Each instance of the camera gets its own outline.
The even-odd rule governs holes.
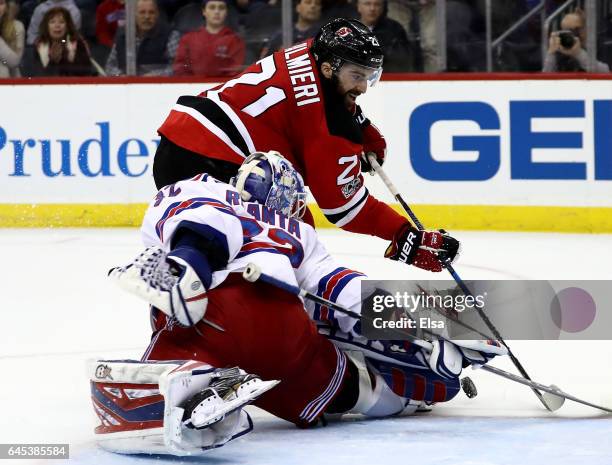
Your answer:
[[[567,49],[571,49],[574,45],[576,41],[576,38],[573,32],[568,30],[562,30],[557,33],[559,34],[558,35],[560,40],[560,44],[563,48]]]

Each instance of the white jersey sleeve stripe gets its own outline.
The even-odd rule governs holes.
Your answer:
[[[366,203],[365,198],[364,201],[359,204],[344,216],[340,219],[335,222],[334,224],[339,227],[343,227],[344,226],[354,219],[359,213],[363,207]],[[366,195],[367,197],[367,192]]]
[[[236,114],[233,109],[219,98],[217,92],[208,92],[207,95],[208,98],[216,103],[226,114],[229,117],[236,127],[246,143],[250,153],[257,151],[255,147],[252,139],[246,127],[240,118]]]
[[[213,198],[199,197],[197,198],[193,198],[171,204],[166,210],[158,221],[155,226],[155,231],[161,242],[164,242],[164,226],[168,220],[186,210],[198,208],[204,206],[210,206],[223,213],[235,216],[235,214],[231,208],[223,203]]]
[[[340,207],[332,209],[325,209],[321,208],[321,211],[326,215],[334,215],[339,214],[351,209],[353,207],[361,200],[366,192],[365,186],[362,186],[353,196],[347,203]]]
[[[238,155],[245,158],[248,154],[243,153],[243,151],[232,142],[226,133],[198,111],[193,108],[179,104],[175,104],[172,109],[173,110],[178,112],[185,113],[189,115],[205,127],[220,139]],[[249,138],[245,140],[251,152],[256,151],[250,147],[252,147],[252,140]],[[240,130],[242,136],[244,136]]]

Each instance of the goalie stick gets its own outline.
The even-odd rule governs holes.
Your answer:
[[[563,404],[566,399],[610,413],[612,413],[612,409],[589,402],[576,397],[561,390],[557,386],[553,385],[548,386],[513,374],[492,366],[486,365],[473,365],[473,369],[481,369],[514,382],[528,386],[533,390],[538,389],[544,392],[544,394],[540,393],[543,401],[551,406],[546,408],[551,412],[558,410]],[[336,303],[309,292],[304,289],[273,277],[261,272],[260,268],[256,265],[251,263],[246,268],[243,273],[243,278],[250,282],[255,282],[259,280],[284,290],[292,294],[318,303],[356,318],[361,318],[360,315]],[[415,337],[407,333],[402,333],[403,337],[409,340],[413,343],[427,350],[432,351],[433,345],[429,342]]]
[[[367,158],[374,170],[379,176],[394,197],[400,204],[419,230],[425,229],[410,207],[405,201],[391,180],[382,168],[374,155],[368,153]],[[475,307],[479,315],[498,341],[504,345],[512,362],[525,379],[531,381],[531,378],[505,341],[497,329],[489,319],[482,309]],[[472,296],[471,292],[452,266],[452,264],[442,262],[442,264],[448,271],[466,296]],[[532,390],[547,410],[553,411],[540,391],[535,386],[531,386]]]
[[[261,272],[261,270],[257,265],[250,263],[243,272],[243,278],[252,283],[260,280],[274,286],[282,289],[297,296],[308,299],[357,319],[361,319],[361,315],[333,302],[309,292],[297,286],[293,285]]]
[[[303,289],[262,273],[258,266],[252,263],[247,265],[243,273],[243,278],[250,282],[254,282],[260,279],[264,282],[284,290],[292,294],[315,302],[357,319],[363,318],[362,315],[356,313],[334,302],[318,296]],[[466,376],[461,381],[461,386],[467,397],[471,399],[477,395],[477,390],[472,380]],[[432,346],[426,341],[421,340],[402,331],[401,336],[408,339],[413,343],[430,351]]]

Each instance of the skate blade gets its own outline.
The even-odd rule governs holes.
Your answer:
[[[242,390],[238,398],[225,402],[222,407],[213,414],[196,421],[191,420],[192,426],[196,429],[203,429],[211,426],[222,420],[228,415],[246,405],[250,403],[281,382],[277,380],[264,381],[259,379],[255,379],[241,385]]]

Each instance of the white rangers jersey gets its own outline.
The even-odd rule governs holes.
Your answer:
[[[211,288],[217,287],[233,272],[242,272],[250,262],[258,265],[264,273],[340,304],[358,313],[361,309],[360,284],[363,274],[340,266],[334,261],[318,238],[314,229],[309,225],[283,215],[260,204],[243,202],[236,188],[218,181],[205,173],[183,181],[162,188],[149,206],[144,218],[141,232],[145,246],[159,245],[167,252],[171,250],[172,236],[181,225],[189,224],[191,229],[200,229],[209,237],[213,237],[215,246],[224,248],[225,254],[229,259],[225,267],[213,272]],[[314,320],[338,324],[341,331],[350,332],[356,320],[326,307],[306,301],[306,308]]]
[[[344,306],[361,315],[361,280],[366,278],[364,274],[338,265],[319,240],[313,227],[296,219],[289,219],[275,211],[257,203],[243,202],[235,188],[206,174],[163,187],[149,206],[144,218],[141,233],[145,246],[159,245],[167,252],[171,251],[173,234],[182,226],[198,231],[214,242],[214,247],[224,248],[222,255],[228,257],[226,265],[212,273],[211,289],[221,285],[230,273],[242,273],[250,262],[259,266],[262,272]],[[377,360],[377,369],[383,373],[389,367],[429,369],[426,360],[418,347],[404,341],[385,341],[369,340],[360,335],[360,321],[322,305],[306,300],[304,305],[311,318],[319,325],[319,332],[341,349],[363,352],[369,360]]]

